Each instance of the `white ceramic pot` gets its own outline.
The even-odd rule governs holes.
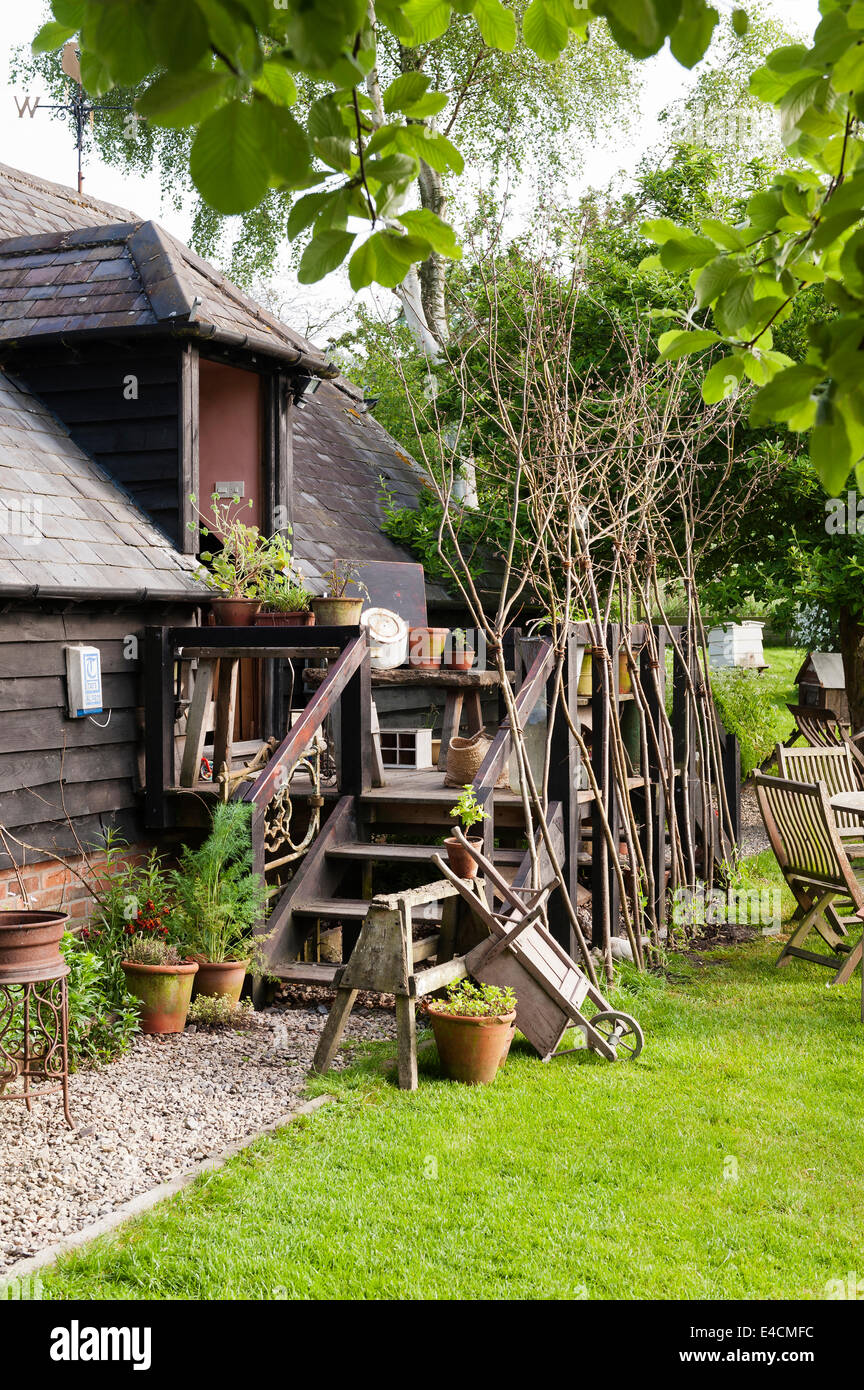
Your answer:
[[[372,668],[381,670],[398,668],[406,661],[408,650],[408,623],[393,611],[382,608],[370,608],[360,616],[360,624],[368,629]]]

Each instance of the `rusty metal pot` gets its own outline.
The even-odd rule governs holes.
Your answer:
[[[28,981],[35,982],[59,977],[68,973],[59,945],[67,920],[67,913],[23,909],[0,911],[0,984]]]

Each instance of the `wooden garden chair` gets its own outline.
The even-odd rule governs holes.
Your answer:
[[[784,746],[789,749],[802,737],[808,747],[847,747],[864,783],[864,753],[859,745],[864,741],[864,728],[852,735],[849,725],[842,723],[833,710],[788,704],[787,706],[795,721],[796,728]]]
[[[432,861],[468,904],[477,921],[486,928],[490,936],[463,957],[469,975],[485,984],[513,988],[516,996],[516,1025],[545,1062],[577,1049],[557,1050],[566,1032],[575,1026],[582,1030],[588,1046],[611,1062],[619,1056],[637,1057],[644,1043],[640,1026],[633,1017],[615,1010],[547,929],[544,922],[546,903],[556,884],[550,883],[538,889],[516,888],[508,883],[484,854],[469,843],[458,827],[454,834],[475,860],[484,880],[504,903],[500,912],[490,905],[481,879],[460,879],[437,854]],[[586,1015],[581,1009],[587,999],[596,1011]]]
[[[795,956],[834,969],[840,957],[845,957],[831,982],[836,985],[849,979],[862,956],[862,938],[853,946],[845,938],[851,926],[861,929],[864,918],[864,890],[855,875],[839,835],[825,785],[757,775],[753,778],[767,835],[785,879],[797,902],[793,933],[776,960],[779,967]],[[829,957],[803,948],[811,930],[816,930],[835,955]],[[838,906],[853,909],[841,916]]]
[[[776,750],[778,768],[781,777],[808,783],[823,782],[828,792],[829,800],[840,793],[856,793],[862,791],[862,782],[855,759],[849,747],[845,743],[838,746],[815,746],[788,748],[778,744]],[[850,859],[864,859],[864,827],[860,816],[832,808],[839,836]]]

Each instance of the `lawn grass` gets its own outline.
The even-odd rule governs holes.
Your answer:
[[[864,1175],[861,1125],[864,1031],[859,1019],[860,981],[827,991],[827,972],[798,961],[776,972],[777,939],[752,942],[670,960],[670,978],[630,976],[618,1004],[639,1016],[647,1038],[639,1061],[610,1065],[585,1052],[545,1065],[519,1040],[494,1087],[470,1089],[440,1080],[432,1051],[422,1049],[420,1092],[401,1094],[392,1084],[392,1045],[378,1044],[351,1071],[312,1085],[335,1092],[339,1101],[248,1149],[227,1167],[43,1275],[45,1297],[67,1299],[590,1298],[822,1298],[827,1282],[861,1267],[860,1197]],[[751,868],[755,879],[771,872],[761,862]]]

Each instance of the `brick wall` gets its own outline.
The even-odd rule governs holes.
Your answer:
[[[21,893],[21,885],[29,899],[29,907],[41,910],[61,910],[68,913],[71,927],[82,925],[91,914],[92,896],[87,886],[77,875],[88,878],[87,863],[98,872],[105,863],[104,854],[89,854],[86,861],[79,857],[67,857],[63,863],[53,860],[44,860],[23,867],[19,870],[21,883],[13,868],[0,871],[0,910],[15,910],[25,906]],[[139,859],[147,852],[144,846],[132,846],[125,858]]]

